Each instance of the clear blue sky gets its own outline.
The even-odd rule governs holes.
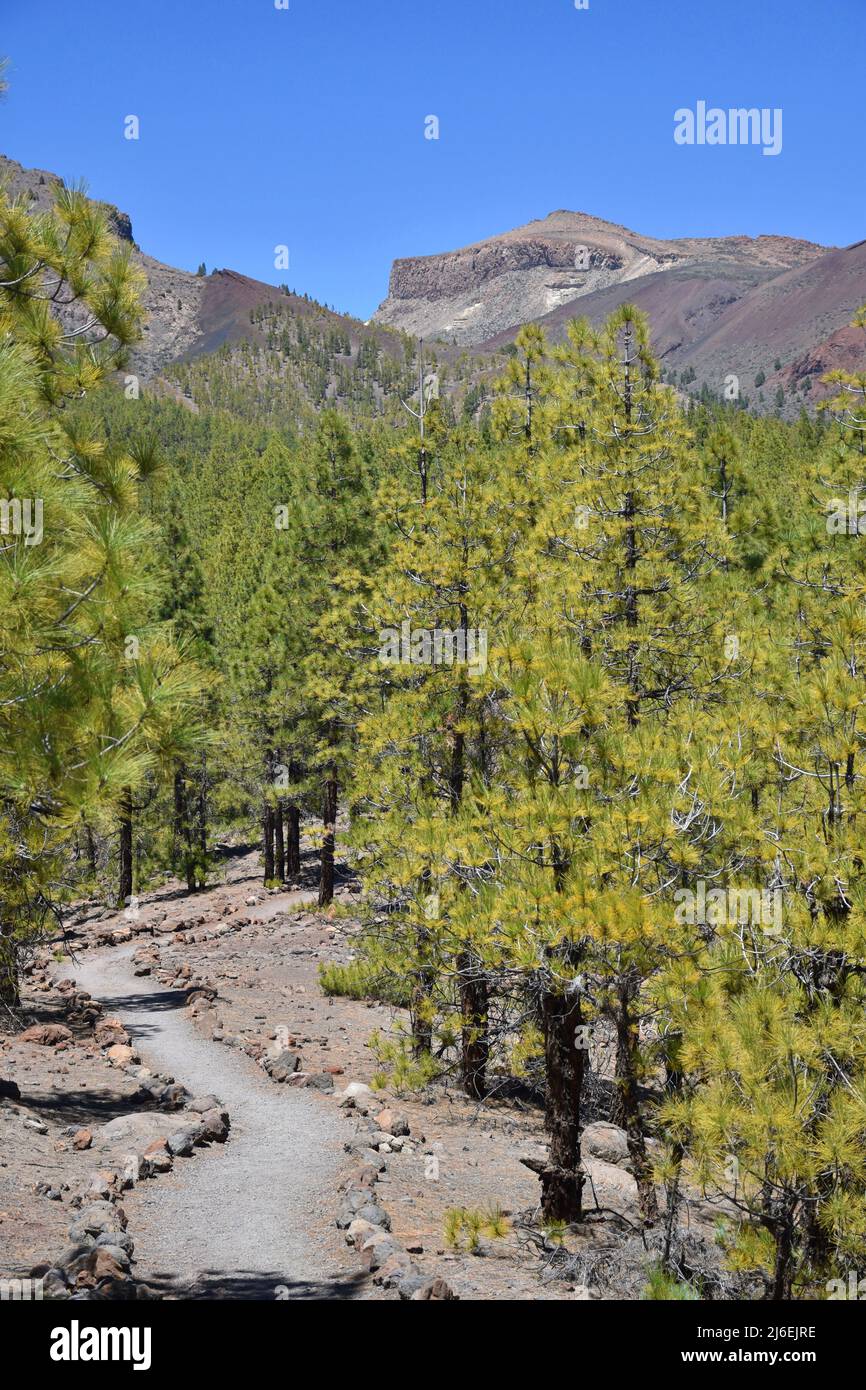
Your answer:
[[[563,207],[582,210],[658,236],[779,232],[844,245],[866,237],[863,86],[866,61],[865,0],[592,0],[588,11],[576,11],[573,0],[291,0],[288,12],[259,0],[0,0],[0,52],[10,57],[10,93],[0,108],[0,150],[23,163],[88,181],[90,191],[130,212],[139,245],[162,260],[192,269],[201,261],[300,289],[366,318],[384,296],[392,258],[452,249]],[[679,147],[673,142],[674,111],[703,99],[711,105],[783,108],[784,148],[774,159],[751,147]],[[123,118],[140,116],[141,140],[123,139]],[[290,247],[290,271],[274,270],[274,245]],[[424,140],[424,119],[439,116],[440,140]]]

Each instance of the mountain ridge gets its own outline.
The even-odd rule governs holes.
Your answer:
[[[508,349],[523,322],[540,322],[554,342],[563,338],[570,319],[584,315],[597,324],[628,299],[649,316],[653,346],[670,381],[721,396],[732,376],[755,409],[769,409],[781,390],[788,414],[822,394],[821,376],[837,367],[850,370],[862,357],[860,337],[848,328],[854,312],[866,299],[866,239],[840,249],[774,233],[752,236],[653,238],[588,213],[559,209],[542,218],[446,253],[400,258],[392,265],[388,297],[367,323],[328,309],[312,300],[225,267],[201,276],[157,261],[137,245],[130,216],[109,202],[96,201],[146,277],[144,337],[131,354],[130,367],[146,380],[245,340],[265,346],[270,335],[252,324],[258,310],[315,321],[316,332],[348,336],[349,352],[331,352],[323,403],[333,398],[340,357],[351,365],[366,343],[401,358],[400,335],[433,340],[439,360],[454,362],[467,349],[482,359]],[[0,155],[0,180],[40,211],[48,208],[62,180],[48,171],[29,168]]]
[[[561,209],[541,219],[451,251],[428,256],[399,258],[392,267],[388,294],[373,319],[424,337],[446,337],[460,346],[475,346],[520,323],[540,318],[597,291],[674,268],[694,267],[697,274],[712,266],[724,277],[749,279],[756,284],[762,277],[808,263],[826,253],[828,248],[801,239],[772,234],[758,236],[654,238],[589,214]]]

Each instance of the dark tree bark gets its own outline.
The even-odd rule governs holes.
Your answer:
[[[186,879],[188,891],[193,892],[197,886],[193,848],[193,834],[189,811],[189,793],[186,767],[181,763],[175,771],[174,788],[173,855],[175,869],[182,868]]]
[[[624,1129],[626,1124],[626,1104],[624,1092],[630,1064],[628,1057],[629,1038],[625,1029],[621,1026],[621,1020],[617,1018],[616,1034],[617,1044],[614,1071],[614,1089],[612,1093],[610,1107],[610,1123]]]
[[[466,738],[463,729],[469,703],[469,699],[465,679],[461,675],[455,711],[455,728],[453,733],[449,774],[449,795],[452,812],[458,812],[462,800],[466,771]],[[468,653],[468,614],[465,604],[460,604],[460,630],[463,635],[463,652]]]
[[[460,731],[454,733],[453,740],[451,764],[449,774],[449,792],[452,809],[458,810],[462,797],[465,774],[465,735]]]
[[[133,894],[133,804],[131,791],[127,789],[122,797],[119,834],[119,898],[121,905],[127,903]]]
[[[179,764],[175,769],[173,785],[172,857],[173,866],[177,869],[180,864],[189,839],[188,827],[186,787],[186,770],[184,764]]]
[[[263,810],[262,824],[263,828],[264,880],[268,884],[274,879],[274,811],[272,806],[266,804]]]
[[[300,807],[293,803],[286,807],[286,874],[289,882],[299,881],[301,869],[300,844]]]
[[[489,985],[478,960],[467,950],[457,957],[458,985],[462,1018],[461,1041],[461,1070],[463,1090],[474,1099],[482,1099],[486,1093],[486,1073],[489,1056],[488,1014],[489,1006]],[[464,733],[458,728],[453,735],[449,783],[450,804],[453,813],[457,813],[461,805],[465,781],[466,741]],[[468,706],[468,697],[465,685],[461,684],[457,712],[458,723],[463,724]],[[461,606],[461,627],[465,635],[468,631],[466,610]]]
[[[208,795],[208,772],[206,754],[202,756],[197,805],[198,834],[200,861],[199,868],[199,885],[203,890],[206,886],[207,867]]]
[[[678,1223],[681,1203],[681,1188],[682,1168],[686,1150],[683,1140],[675,1140],[672,1144],[672,1173],[666,1182],[666,1202],[662,1256],[662,1266],[671,1277],[678,1277],[672,1259],[673,1245]],[[684,1087],[684,1078],[677,1062],[671,1059],[670,1052],[666,1064],[666,1078],[665,1089],[667,1097],[681,1099]],[[669,1038],[668,1047],[677,1046],[679,1037]]]
[[[323,819],[325,832],[322,845],[319,896],[319,906],[326,906],[332,902],[334,893],[335,871],[335,833],[338,799],[338,786],[333,770],[325,785]]]
[[[91,826],[88,822],[84,822],[84,828],[87,851],[87,855],[88,865],[91,875],[95,876],[98,869],[96,844]]]
[[[775,1241],[776,1251],[772,1286],[770,1292],[771,1301],[791,1301],[795,1270],[794,1249],[794,1201],[787,1195],[779,1205],[778,1213],[770,1226]]]
[[[584,1176],[580,1170],[580,1142],[581,1104],[585,1070],[585,1051],[578,1031],[581,1024],[581,1006],[579,992],[566,994],[547,988],[542,997],[542,1016],[544,1031],[546,1090],[545,1124],[549,1140],[548,1161],[524,1160],[525,1164],[539,1174],[542,1186],[542,1213],[546,1221],[571,1223],[581,1220]]]
[[[274,811],[275,874],[276,879],[281,883],[285,881],[285,853],[283,819],[283,801],[278,801]]]
[[[615,1107],[615,1122],[625,1129],[628,1149],[637,1186],[640,1209],[645,1222],[650,1227],[659,1221],[659,1211],[651,1162],[648,1155],[639,1095],[639,1025],[635,1010],[639,983],[634,975],[630,975],[620,982],[617,992],[617,1005],[615,1022],[617,1037],[617,1053],[615,1073],[617,1103]]]
[[[19,1008],[20,1000],[17,951],[11,936],[0,926],[0,1003],[10,1009]]]
[[[433,1029],[429,1007],[434,981],[434,970],[430,967],[423,966],[414,973],[412,991],[409,1010],[413,1057],[417,1060],[432,1053],[433,1041]],[[418,936],[423,950],[428,934],[423,930]]]
[[[478,962],[467,953],[458,957],[459,984],[462,1018],[461,1061],[463,1090],[473,1099],[482,1100],[486,1093],[486,1072],[489,1056],[488,1013],[489,1003],[489,992],[488,983]]]

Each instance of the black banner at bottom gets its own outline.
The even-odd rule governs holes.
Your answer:
[[[855,1361],[862,1346],[863,1324],[859,1308],[836,1302],[778,1304],[566,1301],[509,1304],[507,1335],[484,1339],[485,1366],[496,1363],[496,1350],[507,1356],[512,1334],[538,1330],[553,1338],[551,1353],[575,1363],[583,1354],[605,1359],[616,1372],[682,1369],[699,1377],[707,1370],[759,1367],[767,1374],[799,1368],[825,1374]],[[263,1356],[285,1364],[287,1339],[309,1334],[313,1300],[255,1301],[31,1302],[22,1300],[0,1302],[0,1335],[6,1348],[23,1354],[30,1370],[62,1381],[77,1373],[97,1374],[101,1367],[142,1376],[202,1372],[205,1365],[228,1372],[223,1356],[230,1356],[234,1373],[246,1363],[257,1375],[263,1368]],[[410,1308],[392,1306],[392,1313],[376,1313],[369,1300],[358,1300],[365,1312],[360,1324],[343,1302],[327,1311],[330,1334],[340,1330],[345,1315],[351,1332],[385,1334],[389,1345],[406,1329],[415,1338],[419,1326]],[[427,1337],[443,1315],[449,1330],[462,1327],[461,1305],[456,1302],[423,1324]],[[486,1314],[474,1303],[470,1320],[464,1326],[473,1339],[487,1331]],[[319,1353],[326,1352],[331,1343],[318,1343]],[[495,1311],[489,1330],[496,1332]]]

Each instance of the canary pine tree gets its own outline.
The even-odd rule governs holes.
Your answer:
[[[307,447],[300,454],[294,495],[303,502],[298,514],[298,587],[308,595],[306,645],[309,660],[300,668],[300,689],[304,710],[299,722],[308,754],[309,775],[319,792],[322,824],[320,859],[319,905],[326,906],[334,899],[337,821],[341,795],[348,781],[353,729],[340,718],[339,705],[327,675],[320,670],[323,657],[327,667],[328,653],[315,641],[318,624],[328,616],[335,586],[344,574],[367,571],[378,554],[380,542],[372,507],[376,468],[368,450],[358,447],[347,425],[336,412],[325,411]]]
[[[682,774],[680,746],[696,710],[723,677],[723,623],[702,597],[724,555],[724,536],[691,470],[687,435],[669,392],[659,386],[642,318],[625,305],[598,336],[582,324],[572,325],[548,406],[548,439],[536,462],[540,504],[526,550],[525,570],[531,605],[524,619],[521,698],[532,712],[531,723],[517,722],[529,752],[524,772],[531,780],[514,806],[528,809],[540,796],[551,826],[546,838],[536,828],[519,847],[516,863],[522,864],[535,844],[537,865],[547,865],[563,904],[575,893],[580,906],[533,912],[546,930],[543,1000],[550,1158],[541,1173],[546,1215],[569,1220],[580,1213],[579,1133],[581,1071],[568,1051],[567,1034],[575,1022],[587,1038],[586,1018],[608,1022],[617,1040],[614,1116],[624,1124],[645,1218],[654,1223],[658,1210],[639,1097],[646,1064],[641,1041],[646,982],[660,968],[669,945],[654,898],[661,892],[685,852],[673,829],[676,787]],[[579,697],[594,690],[596,707],[590,716]]]
[[[720,841],[739,854],[778,896],[777,910],[759,926],[723,920],[686,968],[681,963],[665,984],[664,1007],[682,1026],[682,1059],[687,1093],[670,1104],[665,1117],[707,1188],[722,1195],[737,1214],[726,1236],[732,1266],[764,1278],[768,1298],[809,1297],[848,1268],[866,1235],[864,1135],[866,1075],[862,1030],[864,959],[864,889],[860,826],[863,813],[864,565],[858,522],[861,438],[855,374],[832,404],[841,426],[799,471],[788,470],[786,512],[761,587],[766,612],[749,637],[749,693],[739,711],[729,711],[722,736],[705,738],[706,757],[729,774],[727,805],[719,805]]]
[[[382,481],[377,499],[381,528],[387,539],[387,558],[370,582],[363,606],[367,655],[373,674],[359,728],[360,742],[353,793],[356,809],[355,843],[376,897],[392,905],[385,925],[391,953],[411,982],[411,1047],[416,1059],[430,1058],[435,1025],[459,1035],[461,1083],[470,1094],[482,1096],[487,1081],[489,985],[471,906],[484,880],[484,866],[473,863],[465,835],[472,804],[494,768],[499,731],[487,670],[489,634],[501,627],[510,599],[508,577],[516,536],[513,517],[501,489],[496,452],[479,449],[475,437],[461,428],[428,436],[427,465],[421,477],[410,463]]]
[[[536,1162],[543,1221],[582,1220],[586,1177],[580,1135],[592,1109],[623,1126],[642,1219],[668,1277],[683,1278],[682,1194],[701,1186],[720,1206],[728,1266],[774,1299],[813,1295],[857,1258],[866,1237],[866,1048],[862,1041],[866,906],[862,851],[864,663],[864,377],[834,373],[825,423],[764,421],[724,408],[687,409],[659,379],[642,316],[626,304],[600,330],[577,322],[553,351],[536,325],[523,329],[481,425],[446,400],[427,402],[423,445],[388,421],[352,429],[336,411],[299,413],[279,434],[255,419],[103,391],[98,413],[80,407],[121,368],[139,322],[133,273],[89,203],[67,192],[48,218],[0,202],[0,593],[7,616],[0,648],[0,993],[14,1004],[17,962],[68,891],[74,837],[121,827],[122,897],[131,895],[162,852],[156,822],[173,825],[174,857],[191,887],[204,881],[208,814],[234,831],[260,828],[266,882],[298,877],[301,812],[322,823],[320,902],[334,895],[337,815],[350,821],[349,853],[365,884],[363,955],[345,977],[407,1010],[397,1038],[377,1041],[399,1086],[450,1077],[479,1102],[514,1074],[526,1077],[543,1098],[549,1153]],[[213,399],[250,405],[216,366]],[[167,487],[147,435],[154,423],[171,472]]]
[[[70,885],[64,846],[79,825],[122,805],[154,764],[158,751],[174,738],[190,672],[180,676],[174,654],[140,630],[154,596],[150,532],[139,511],[139,489],[151,465],[149,454],[112,447],[93,423],[68,407],[90,395],[124,365],[126,350],[139,331],[138,277],[98,211],[78,190],[62,189],[51,212],[32,216],[24,202],[0,194],[0,449],[2,524],[0,591],[5,614],[0,647],[0,723],[0,993],[5,1004],[16,1003],[18,962],[41,932],[59,916],[59,904]]]

